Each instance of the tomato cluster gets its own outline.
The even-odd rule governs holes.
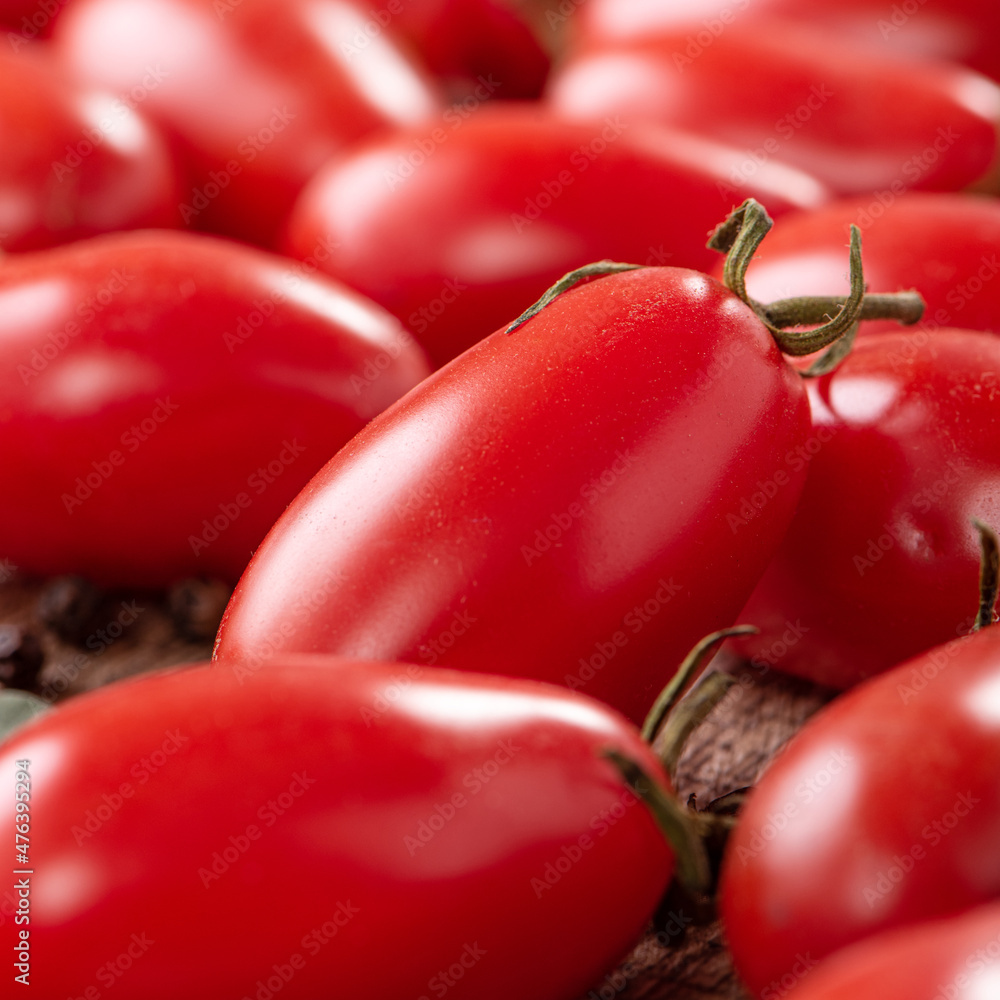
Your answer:
[[[280,0],[11,0],[0,4],[0,465],[0,599],[56,577],[67,597],[44,614],[68,635],[85,615],[85,582],[155,596],[194,580],[232,593],[209,661],[151,671],[51,706],[38,666],[62,654],[49,642],[10,671],[12,625],[0,629],[0,814],[13,874],[0,893],[7,976],[46,999],[330,996],[574,999],[601,981],[675,899],[702,922],[719,916],[738,977],[760,999],[993,997],[1000,989],[1000,634],[993,624],[1000,569],[1000,209],[996,152],[1000,138],[1000,14],[984,0],[879,5],[868,0]],[[756,784],[701,811],[674,792],[684,740],[730,688],[734,663],[811,682],[833,702],[797,733]],[[729,667],[702,666],[724,640]]]

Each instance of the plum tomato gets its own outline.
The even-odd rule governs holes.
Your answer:
[[[435,126],[378,137],[335,160],[306,188],[291,217],[286,245],[294,257],[308,256],[319,241],[332,245],[324,269],[385,306],[413,331],[439,365],[449,360],[522,311],[564,273],[603,257],[708,270],[716,256],[704,246],[707,232],[737,202],[752,194],[775,216],[791,208],[814,208],[829,197],[824,187],[802,173],[775,163],[767,164],[739,190],[730,184],[730,174],[744,154],[674,130],[625,126],[618,118],[590,126],[560,122],[533,107],[483,108],[471,116],[452,108]]]
[[[154,226],[179,226],[179,180],[169,147],[135,109],[117,99],[115,94],[72,82],[47,51],[34,47],[12,52],[5,44],[0,53],[0,133],[4,136],[0,172],[0,250],[22,251],[42,248],[114,230]]]
[[[904,288],[916,288],[928,305],[920,327],[927,332],[942,327],[1000,331],[1000,281],[994,280],[1000,272],[1000,200],[982,195],[906,192],[901,185],[897,191],[888,190],[860,198],[839,200],[814,211],[791,214],[765,242],[746,275],[749,294],[764,301],[803,294],[846,295],[848,284],[843,265],[843,249],[852,223],[864,234],[865,275],[872,292],[892,292]],[[893,324],[879,321],[862,323],[860,336],[893,328]]]
[[[439,95],[420,69],[385,32],[365,33],[369,13],[348,0],[107,0],[75,0],[55,26],[54,44],[61,58],[84,79],[103,86],[139,105],[175,142],[188,171],[188,185],[179,204],[186,225],[270,245],[300,188],[325,160],[368,132],[394,125],[412,125],[440,109]]]
[[[30,781],[30,875],[19,875],[30,887],[30,985],[44,998],[101,995],[106,987],[123,1000],[280,995],[285,1000],[307,1000],[328,995],[387,998],[433,996],[461,977],[462,996],[479,1000],[573,1000],[610,969],[638,939],[671,878],[674,856],[652,816],[602,753],[611,749],[635,761],[663,788],[668,780],[636,730],[615,713],[589,698],[542,684],[408,665],[291,657],[258,672],[202,666],[151,674],[82,696],[19,729],[0,749],[0,773]],[[0,822],[13,841],[15,800],[10,791],[0,798]],[[14,922],[2,929],[5,949],[14,956]]]
[[[548,680],[584,690],[639,721],[686,652],[708,632],[731,624],[788,527],[806,472],[788,469],[782,457],[808,438],[808,409],[802,384],[757,316],[727,288],[699,272],[670,267],[629,270],[577,285],[510,333],[498,331],[440,370],[369,425],[323,469],[276,523],[243,576],[223,620],[217,643],[217,658],[260,663],[277,653],[309,651],[415,661]],[[766,481],[771,499],[734,543],[725,521]]]
[[[694,0],[589,0],[574,13],[572,24],[576,44],[605,44],[667,31],[686,31],[682,55],[695,59],[725,31],[740,30],[745,24],[784,20],[812,26],[828,34],[832,32],[860,50],[948,60],[963,63],[995,79],[1000,79],[1000,54],[993,40],[1000,34],[1000,7],[991,0],[910,0],[888,6],[881,0]]]
[[[995,626],[955,639],[849,691],[807,722],[770,766],[750,795],[727,847],[721,876],[720,908],[735,966],[754,996],[784,996],[786,977],[850,944],[883,931],[958,912],[1000,898],[1000,781],[1000,628]],[[921,994],[901,993],[909,1000]]]
[[[836,372],[808,383],[813,429],[806,448],[787,455],[790,465],[809,468],[807,483],[788,534],[740,616],[762,630],[739,645],[761,671],[775,668],[842,689],[968,630],[975,606],[979,543],[972,517],[1000,527],[1000,339],[982,332],[942,330],[932,336],[920,331],[876,334],[863,339]]]
[[[761,995],[767,1000],[775,1000],[786,995],[792,1000],[987,1000],[1000,994],[1000,905],[989,905],[953,917],[879,935],[843,950],[830,957],[813,972],[811,960],[802,961],[801,968],[809,976],[805,984],[789,993],[780,988]],[[792,985],[801,977],[792,974],[788,979]]]
[[[596,120],[619,115],[628,123],[650,121],[688,129],[744,149],[744,160],[735,177],[744,179],[773,157],[803,169],[842,194],[881,191],[897,185],[930,190],[958,190],[984,176],[994,161],[1000,112],[1000,88],[990,80],[962,66],[944,62],[903,59],[864,52],[824,32],[794,24],[778,22],[723,32],[693,58],[684,53],[690,31],[685,28],[573,53],[550,80],[549,101],[556,112],[576,120]]]
[[[149,231],[105,236],[50,250],[10,256],[0,262],[0,452],[5,484],[0,499],[0,555],[30,574],[81,573],[107,585],[164,586],[181,577],[206,574],[234,582],[273,521],[317,469],[367,421],[420,381],[429,370],[421,350],[389,314],[330,279],[310,276],[316,265],[301,264],[214,237],[179,232]]]

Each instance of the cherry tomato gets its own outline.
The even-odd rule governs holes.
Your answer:
[[[814,211],[792,215],[767,238],[746,277],[749,293],[762,301],[801,294],[847,294],[848,284],[842,260],[850,224],[858,225],[864,235],[865,276],[873,293],[916,287],[928,304],[921,326],[925,331],[954,326],[982,330],[1000,330],[1000,282],[993,281],[1000,272],[1000,201],[994,198],[963,194],[902,193],[902,189],[862,198],[838,201]],[[861,324],[860,336],[892,328],[891,323],[876,321]]]
[[[334,245],[324,269],[381,303],[412,329],[437,363],[444,363],[518,314],[566,272],[600,258],[710,269],[716,257],[704,244],[714,223],[748,194],[757,195],[775,215],[792,207],[812,207],[826,200],[825,188],[798,172],[771,163],[739,192],[727,183],[729,170],[741,154],[678,132],[627,126],[618,118],[593,126],[562,123],[532,108],[489,108],[469,116],[453,108],[435,127],[387,136],[362,145],[321,172],[301,197],[290,222],[288,244],[292,255],[305,257],[320,240]]]
[[[97,82],[141,106],[176,142],[189,169],[190,183],[179,206],[185,224],[269,244],[302,185],[326,159],[368,132],[391,125],[414,124],[438,109],[437,97],[423,76],[385,33],[366,34],[367,14],[348,0],[94,0],[76,0],[57,24],[54,41],[63,59],[85,79]]]
[[[782,995],[782,981],[806,955],[813,963],[853,942],[887,929],[954,913],[1000,897],[1000,782],[1000,629],[992,627],[940,646],[843,695],[806,724],[771,766],[752,793],[728,845],[721,878],[720,907],[735,965],[754,996]]]
[[[740,617],[761,627],[761,633],[740,642],[761,669],[775,668],[843,688],[968,630],[976,604],[979,555],[978,536],[970,518],[1000,525],[1000,340],[984,333],[943,329],[939,334],[888,332],[867,337],[835,373],[808,383],[814,428],[807,448],[787,453],[789,468],[810,467],[807,484],[789,533]]]
[[[18,251],[44,247],[116,229],[178,225],[178,181],[169,150],[157,133],[134,111],[107,92],[73,85],[46,53],[33,48],[15,52],[4,46],[0,53],[0,132],[4,137],[4,152],[0,162],[0,249]]]
[[[958,190],[984,175],[994,158],[1000,114],[1000,87],[960,65],[908,60],[860,52],[825,33],[784,22],[724,32],[694,58],[685,54],[688,31],[666,32],[615,45],[577,52],[553,79],[549,94],[555,111],[571,118],[588,120],[621,114],[628,122],[653,121],[696,131],[747,150],[735,179],[751,178],[760,165],[776,157],[808,172],[843,194],[890,189],[893,185],[938,190]]]
[[[635,729],[599,703],[546,685],[410,666],[293,657],[258,673],[199,667],[149,675],[80,697],[13,734],[0,755],[0,773],[30,780],[30,983],[42,997],[76,997],[115,986],[115,996],[156,1000],[193,995],[211,997],[280,994],[283,1000],[309,1000],[318,996],[413,997],[433,995],[461,978],[463,995],[478,999],[572,1000],[612,967],[639,936],[671,877],[674,856],[649,813],[600,753],[611,747],[635,760],[666,786],[667,779]],[[10,790],[0,799],[0,821],[13,840],[14,796]]]
[[[412,42],[429,68],[460,90],[471,90],[484,78],[492,78],[497,84],[498,96],[509,99],[539,97],[548,73],[550,60],[530,27],[510,3],[499,0],[382,0],[382,7],[367,8],[369,15],[376,25],[388,25]]]
[[[45,574],[76,572],[109,584],[162,586],[179,577],[204,574],[235,580],[272,522],[316,470],[369,419],[418,382],[428,372],[422,354],[398,323],[372,303],[326,279],[311,278],[305,266],[213,237],[156,231],[102,237],[49,251],[8,257],[0,265],[0,466],[5,470],[0,509],[0,553],[28,573]]]
[[[963,915],[877,936],[834,955],[809,975],[807,983],[789,995],[794,1000],[987,1000],[1000,991],[1000,906],[993,905],[979,908]],[[763,996],[768,1000],[775,1000],[786,993],[779,989]]]
[[[687,31],[683,54],[694,59],[725,31],[740,30],[748,23],[770,23],[774,18],[798,22],[840,35],[857,49],[962,62],[994,78],[1000,77],[1000,57],[993,41],[1000,29],[1000,8],[990,0],[924,0],[886,5],[883,0],[696,0],[586,0],[572,19],[577,40],[604,43],[667,31]]]
[[[644,268],[601,278],[568,291],[509,335],[499,330],[431,377],[363,431],[324,468],[277,522],[242,578],[221,626],[216,653],[221,659],[260,662],[276,652],[307,651],[415,661],[545,680],[583,689],[639,721],[691,646],[708,632],[731,624],[788,526],[805,474],[786,469],[781,456],[807,439],[808,415],[804,389],[760,321],[732,293],[707,276],[680,268]],[[768,480],[774,496],[735,545],[725,519]]]

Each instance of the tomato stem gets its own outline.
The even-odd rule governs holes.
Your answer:
[[[638,763],[613,748],[608,748],[602,753],[618,770],[626,783],[645,804],[673,849],[676,857],[678,879],[688,891],[698,895],[706,895],[710,890],[712,877],[698,816],[680,804],[673,795],[658,785]]]
[[[615,262],[610,260],[602,260],[574,270],[566,274],[553,285],[534,303],[507,327],[504,332],[509,335],[540,312],[555,299],[578,284],[591,278],[600,277],[619,272],[638,269],[644,265]]]
[[[754,626],[736,626],[711,633],[697,643],[687,655],[674,675],[657,698],[645,719],[641,733],[644,740],[648,743],[652,742],[663,721],[673,710],[709,656],[720,642],[727,638],[740,635],[756,634],[760,631]]]
[[[762,205],[751,197],[734,211],[712,234],[707,246],[726,255],[723,278],[724,284],[750,306],[774,338],[783,353],[793,356],[806,356],[827,347],[831,349],[802,374],[810,377],[831,372],[849,353],[860,321],[867,319],[894,319],[911,325],[921,318],[925,305],[919,294],[913,291],[867,296],[861,254],[861,233],[857,226],[850,227],[850,294],[846,297],[794,297],[765,305],[753,299],[746,290],[746,272],[756,252],[772,227],[773,222]],[[808,331],[788,328],[821,324]]]
[[[981,556],[980,565],[980,607],[972,631],[977,631],[996,622],[996,606],[1000,589],[1000,540],[994,530],[983,521],[973,518],[973,523],[980,535]]]

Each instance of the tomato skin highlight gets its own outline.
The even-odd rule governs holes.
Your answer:
[[[180,210],[184,224],[270,246],[299,190],[325,160],[369,132],[393,126],[411,125],[440,110],[440,99],[432,83],[384,31],[353,55],[352,41],[368,20],[366,10],[346,0],[91,0],[76,0],[56,24],[53,43],[61,59],[80,77],[141,101],[141,108],[172,137],[189,175]]]
[[[241,580],[219,629],[218,658],[260,663],[275,652],[326,652],[429,663],[546,680],[582,689],[639,721],[690,648],[710,631],[731,624],[790,522],[805,473],[785,466],[784,455],[807,437],[808,419],[804,388],[758,319],[731,292],[703,274],[676,268],[642,268],[572,288],[509,336],[500,330],[439,371],[366,428],[320,472],[274,526]]]
[[[429,366],[411,337],[383,310],[329,279],[310,277],[293,262],[217,238],[193,234],[152,231],[110,235],[39,253],[9,256],[0,263],[0,463],[5,473],[0,503],[0,553],[28,574],[81,573],[103,584],[161,587],[194,574],[235,581],[269,526],[315,471],[368,420],[421,380]]]
[[[720,909],[736,968],[755,995],[786,975],[801,954],[818,960],[851,943],[892,928],[958,912],[1000,897],[1000,783],[1000,629],[989,627],[973,635],[957,638],[847,692],[809,721],[777,757],[750,796],[726,851],[721,878]]]
[[[742,174],[750,175],[774,156],[815,176],[840,194],[880,191],[896,184],[923,190],[958,190],[983,177],[994,160],[1000,116],[1000,87],[969,69],[944,62],[911,61],[856,51],[850,44],[794,24],[776,22],[761,26],[745,25],[738,31],[724,31],[694,59],[683,56],[688,31],[666,32],[611,46],[579,50],[551,78],[547,98],[556,112],[573,120],[595,120],[618,114],[629,122],[650,121],[691,130],[747,150]]]
[[[961,915],[877,936],[836,953],[809,974],[805,984],[790,994],[796,1000],[940,1000],[944,998],[971,1000],[992,995],[1000,978],[1000,907],[991,904]]]
[[[148,945],[116,983],[116,995],[133,1000],[187,996],[196,977],[196,996],[254,995],[258,981],[281,975],[284,996],[306,1000],[342,988],[347,995],[385,998],[423,995],[434,977],[461,962],[466,996],[491,1000],[511,995],[572,1000],[610,968],[637,939],[672,875],[673,855],[645,806],[630,792],[600,750],[615,747],[666,784],[662,770],[633,727],[607,708],[580,696],[538,684],[410,666],[297,657],[240,673],[206,665],[144,676],[77,698],[14,735],[0,753],[0,767],[14,775],[16,761],[31,760],[33,864],[31,907],[32,984],[46,997],[79,995],[83,987],[107,983],[93,972],[139,937]],[[13,796],[0,804],[0,821],[13,824]],[[212,962],[199,950],[211,939]],[[393,942],[394,961],[385,961],[387,942]]]
[[[1000,527],[1000,340],[983,332],[944,329],[929,336],[919,331],[875,334],[862,340],[836,372],[807,383],[814,421],[811,440],[795,460],[809,467],[807,483],[788,534],[740,617],[759,626],[762,632],[739,645],[761,671],[774,668],[842,689],[969,630],[978,597],[979,540],[972,517]]]
[[[1000,203],[996,198],[966,194],[907,192],[896,194],[890,191],[874,196],[838,200],[811,212],[790,215],[769,235],[747,273],[747,290],[760,301],[803,294],[847,295],[848,286],[843,267],[843,248],[850,224],[857,224],[863,233],[865,277],[871,292],[876,293],[916,288],[928,305],[915,338],[924,340],[941,326],[1000,332],[1000,283],[994,280],[1000,272]],[[861,324],[859,336],[895,329],[893,322],[872,321]]]
[[[599,259],[710,269],[717,257],[705,247],[707,233],[738,201],[753,194],[774,214],[821,205],[830,196],[826,188],[802,172],[771,163],[738,190],[729,183],[730,169],[744,158],[741,151],[676,131],[634,126],[612,119],[591,126],[561,122],[533,107],[479,108],[472,117],[454,109],[426,128],[382,136],[331,162],[304,191],[290,219],[286,245],[292,256],[304,258],[321,242],[333,248],[322,269],[379,302],[411,329],[438,364],[443,364],[521,312],[566,272]]]
[[[74,82],[42,47],[11,51],[5,47],[0,53],[0,131],[4,136],[4,153],[0,165],[0,249],[11,252],[39,249],[110,231],[148,226],[178,227],[179,178],[167,143],[135,109],[117,99],[116,94]]]
[[[602,44],[652,35],[662,31],[686,30],[683,54],[694,59],[725,30],[739,30],[748,23],[767,24],[775,20],[790,21],[839,35],[856,50],[949,60],[965,64],[995,79],[1000,78],[1000,58],[993,40],[1000,31],[1000,8],[989,0],[921,0],[918,9],[901,4],[888,6],[881,0],[703,0],[694,5],[688,0],[590,0],[574,14],[571,27],[577,44]]]

